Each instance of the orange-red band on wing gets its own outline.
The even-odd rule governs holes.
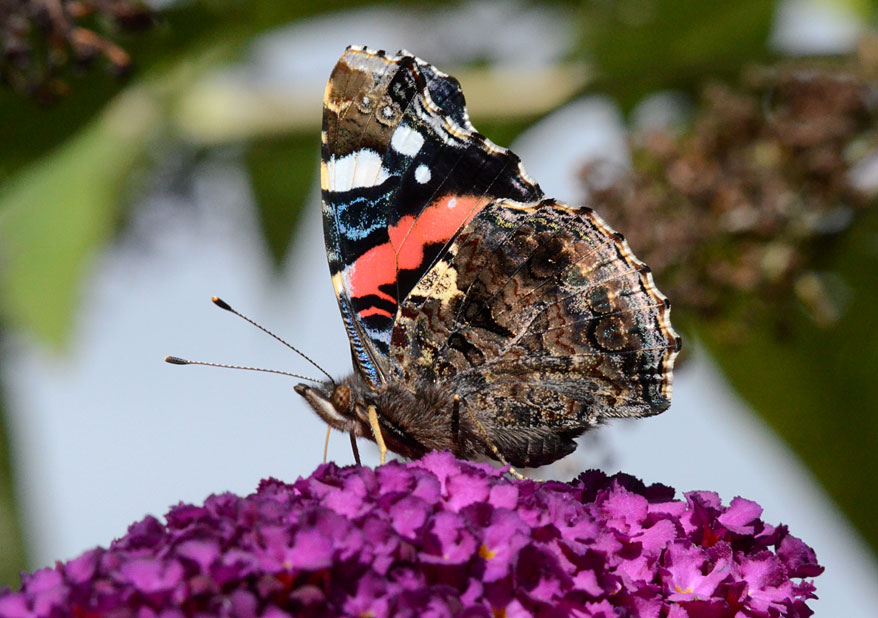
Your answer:
[[[393,316],[390,312],[385,309],[375,306],[371,306],[358,312],[358,316],[361,318],[365,318],[374,315],[378,315],[384,317],[392,318]]]
[[[348,278],[351,295],[359,298],[374,295],[381,299],[397,303],[397,299],[381,290],[380,286],[396,283],[398,270],[412,270],[424,266],[424,249],[427,245],[447,242],[457,230],[466,225],[487,203],[486,198],[467,195],[445,195],[433,202],[423,210],[419,217],[405,216],[388,229],[390,241],[372,248],[357,259],[351,266]],[[390,315],[386,310],[372,306],[357,312],[360,317],[371,315]]]

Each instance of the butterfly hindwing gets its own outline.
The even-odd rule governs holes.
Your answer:
[[[469,121],[458,82],[403,51],[394,57],[352,46],[339,60],[329,81],[324,101],[321,175],[326,246],[333,283],[360,373],[376,386],[391,372],[388,363],[391,334],[399,305],[446,248],[450,239],[493,199],[502,198],[529,201],[542,197],[540,189],[524,172],[517,157],[476,133]]]
[[[520,465],[538,465],[554,460],[574,449],[573,436],[609,417],[645,416],[661,412],[670,404],[672,364],[680,343],[669,322],[669,304],[655,287],[648,269],[632,255],[625,241],[589,209],[576,209],[551,200],[526,205],[497,199],[480,211],[461,232],[403,303],[393,334],[392,357],[404,383],[438,383],[461,398],[462,405],[482,423],[490,438],[509,462]]]

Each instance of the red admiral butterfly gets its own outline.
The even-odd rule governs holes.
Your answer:
[[[470,123],[459,82],[403,50],[394,56],[360,47],[349,47],[333,70],[324,97],[321,174],[324,229],[330,272],[352,349],[355,372],[346,379],[313,387],[301,384],[295,388],[330,426],[378,442],[383,460],[386,448],[414,459],[431,450],[448,449],[461,458],[491,457],[518,466],[541,466],[575,451],[575,437],[608,418],[650,416],[670,406],[673,363],[681,342],[669,321],[669,301],[656,289],[648,267],[635,258],[624,239],[590,209],[573,207],[547,198],[523,168],[518,157],[479,134]]]

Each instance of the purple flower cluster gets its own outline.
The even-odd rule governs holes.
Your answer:
[[[815,596],[811,578],[822,571],[812,550],[783,526],[773,527],[760,521],[761,507],[739,497],[726,507],[712,492],[692,492],[675,501],[673,489],[659,485],[647,486],[630,476],[587,472],[571,483],[514,481],[487,465],[459,461],[446,453],[432,453],[418,462],[389,464],[376,469],[322,465],[312,476],[289,485],[275,480],[264,481],[255,494],[243,498],[230,494],[210,497],[203,506],[179,505],[168,512],[166,525],[149,516],[106,549],[94,549],[71,561],[24,576],[21,592],[0,592],[0,618],[119,616],[153,617],[212,616],[279,618],[293,616],[464,616],[471,617],[568,616],[676,618],[810,616],[806,600]]]

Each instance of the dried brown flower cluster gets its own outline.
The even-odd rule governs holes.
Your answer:
[[[51,102],[67,92],[68,86],[64,79],[71,69],[79,69],[101,58],[105,59],[114,74],[123,75],[130,69],[131,59],[126,51],[108,39],[108,33],[121,30],[132,31],[144,29],[152,24],[152,11],[139,0],[1,0],[0,5],[0,40],[3,44],[0,59],[0,79],[17,91],[28,95],[42,102]]]
[[[819,325],[830,325],[838,316],[837,304],[819,273],[818,257],[859,212],[872,204],[878,187],[878,84],[861,56],[853,63],[821,67],[788,64],[745,70],[738,86],[714,84],[705,87],[691,128],[681,135],[670,129],[632,135],[633,172],[608,186],[598,183],[600,164],[589,164],[582,173],[595,208],[625,234],[637,255],[653,268],[659,283],[677,307],[723,323],[728,338],[737,338],[751,320],[761,315],[787,315],[793,303],[804,307]]]

